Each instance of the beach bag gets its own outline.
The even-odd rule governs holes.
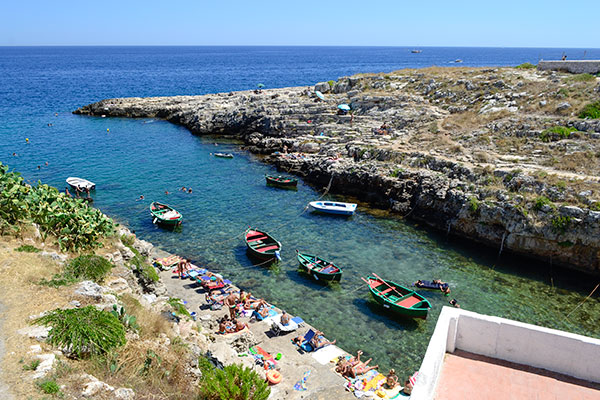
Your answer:
[[[223,304],[221,303],[215,302],[217,303],[212,304],[210,308],[212,309],[210,310],[219,310],[223,308]]]

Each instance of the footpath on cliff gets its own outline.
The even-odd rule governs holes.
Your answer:
[[[269,156],[265,160],[321,188],[332,181],[330,192],[350,195],[452,235],[482,243],[499,252],[505,251],[598,275],[600,266],[600,119],[594,119],[594,110],[600,106],[600,87],[597,77],[588,74],[574,75],[550,71],[538,71],[526,65],[519,68],[434,68],[395,71],[387,74],[363,74],[322,83],[315,86],[176,97],[108,99],[77,109],[75,114],[141,118],[161,118],[186,127],[193,133],[233,136],[243,140],[248,151]],[[342,104],[350,105],[350,112],[339,109]],[[325,101],[315,95],[323,92]]]

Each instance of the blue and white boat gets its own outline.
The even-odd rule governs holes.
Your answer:
[[[353,203],[335,202],[329,201],[314,201],[309,203],[310,207],[315,211],[320,212],[332,214],[343,215],[349,216],[354,214],[357,204]]]

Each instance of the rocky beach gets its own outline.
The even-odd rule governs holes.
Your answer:
[[[600,99],[599,79],[589,74],[575,75],[552,71],[539,71],[525,66],[521,68],[435,68],[396,71],[386,74],[363,74],[303,87],[171,97],[107,99],[78,109],[75,114],[136,118],[160,118],[184,126],[197,135],[223,135],[241,139],[248,150],[261,155],[281,170],[296,174],[317,187],[329,186],[329,193],[348,195],[455,236],[483,244],[499,253],[508,252],[596,275],[600,275],[600,121],[580,117],[583,107]],[[351,112],[339,111],[339,104],[350,104]],[[325,100],[319,100],[314,91],[323,92]]]

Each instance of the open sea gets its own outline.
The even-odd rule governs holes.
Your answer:
[[[220,272],[242,287],[315,325],[347,351],[361,350],[385,371],[392,366],[402,377],[418,369],[442,306],[454,297],[466,309],[600,338],[600,301],[596,293],[567,317],[598,283],[595,279],[547,265],[498,254],[498,250],[455,240],[361,204],[356,215],[346,220],[302,212],[307,203],[321,194],[301,181],[297,192],[265,187],[264,174],[275,170],[241,149],[238,143],[219,138],[192,136],[186,129],[158,120],[111,119],[71,115],[77,107],[106,98],[187,95],[254,89],[259,82],[269,88],[305,86],[351,74],[433,66],[505,66],[561,57],[600,59],[600,49],[470,48],[420,48],[423,53],[411,54],[412,48],[386,47],[0,47],[0,160],[34,183],[39,180],[64,190],[67,176],[81,176],[97,183],[94,206],[133,229],[140,238]],[[449,282],[453,290],[449,299],[436,292],[421,291],[433,305],[427,320],[401,320],[382,312],[372,301],[360,277],[371,272],[406,285],[419,279],[440,278]],[[250,225],[266,229],[283,243],[282,261],[276,268],[255,267],[246,255],[241,233]],[[340,286],[322,287],[296,271],[295,248],[311,252],[338,263],[345,270]],[[183,213],[184,223],[179,231],[166,231],[152,224],[147,207],[153,199],[169,203]],[[210,152],[227,151],[236,154],[233,160],[213,158]],[[194,188],[191,195],[176,190],[183,186]],[[143,193],[146,201],[135,201]]]

